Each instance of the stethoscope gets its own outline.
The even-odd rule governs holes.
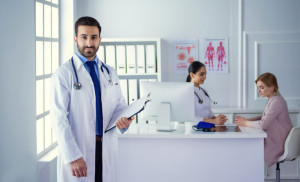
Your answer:
[[[210,100],[213,104],[217,104],[217,102],[213,101],[212,100],[206,91],[200,87],[199,87]],[[199,104],[203,104],[203,99],[201,99],[199,95],[194,91],[194,94],[197,96]]]
[[[102,63],[101,67],[100,68],[104,76],[108,82],[112,85],[113,85],[112,78],[112,77],[108,68],[105,64]],[[80,90],[82,88],[82,84],[79,82],[76,70],[74,64],[73,58],[72,56],[71,61],[72,65],[76,80],[76,84],[75,82],[74,85],[73,85],[76,90]],[[104,74],[104,69],[106,70],[107,74]],[[117,83],[116,84],[117,86]]]

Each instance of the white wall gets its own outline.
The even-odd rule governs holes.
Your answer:
[[[208,74],[206,82],[204,86],[218,103],[218,107],[224,106],[229,107],[256,107],[263,108],[266,100],[256,99],[254,97],[255,86],[254,83],[255,78],[253,74],[257,69],[250,65],[254,62],[252,58],[244,57],[255,54],[247,49],[250,46],[254,48],[254,45],[246,45],[247,41],[243,36],[243,32],[261,32],[265,33],[276,32],[281,32],[300,31],[300,21],[299,17],[300,9],[299,1],[295,0],[266,0],[262,1],[258,0],[183,0],[129,0],[125,1],[119,0],[104,1],[92,0],[87,1],[81,0],[77,0],[77,9],[75,19],[81,16],[93,16],[99,20],[103,29],[102,37],[108,38],[157,37],[162,38],[162,81],[185,81],[186,74],[176,74],[173,69],[172,64],[172,42],[175,40],[196,39],[200,40],[199,53],[202,49],[201,40],[205,37],[229,37],[229,48],[230,74]],[[260,59],[263,64],[257,73],[260,74],[266,71],[274,72],[279,77],[280,90],[283,96],[290,96],[291,99],[287,99],[289,105],[295,107],[300,107],[299,97],[300,98],[299,86],[291,81],[292,76],[289,72],[289,68],[295,68],[300,66],[299,58],[294,59],[296,54],[289,57],[289,66],[283,72],[279,72],[280,65],[274,65],[267,69],[264,68],[274,64],[273,59],[264,59],[273,53],[273,46],[262,47],[264,53]],[[288,54],[289,44],[282,45],[281,43],[277,49],[284,49],[284,55]],[[295,91],[291,92],[287,90],[291,85]],[[293,40],[296,35],[291,35],[288,40]],[[299,46],[297,41],[296,46],[293,51]],[[299,72],[292,71],[298,76]]]
[[[1,57],[0,76],[0,118],[1,122],[0,133],[0,182],[17,182],[22,181],[35,182],[37,177],[36,135],[35,112],[35,30],[34,19],[35,5],[34,0],[29,1],[19,0],[0,0],[0,14],[1,20],[0,33],[1,37],[0,52]]]
[[[282,0],[266,0],[262,1],[258,0],[243,0],[243,11],[242,15],[243,19],[243,29],[244,35],[243,39],[244,49],[243,54],[245,58],[243,64],[245,72],[244,83],[246,87],[244,90],[244,106],[249,107],[259,105],[265,105],[266,100],[255,96],[256,90],[253,80],[259,75],[265,72],[272,72],[278,77],[279,90],[288,102],[290,108],[300,106],[300,86],[299,82],[300,74],[299,70],[300,64],[299,49],[300,51],[300,1],[296,0],[290,0],[286,1]]]
[[[198,39],[201,43],[201,39],[205,37],[229,37],[231,33],[231,4],[230,0],[186,0],[182,1],[176,0],[130,0],[124,1],[120,0],[104,1],[91,0],[87,2],[82,0],[77,0],[77,17],[89,15],[98,19],[103,29],[102,33],[102,37],[109,38],[157,37],[162,38],[162,45],[161,49],[162,55],[162,81],[177,81],[184,82],[188,73],[180,74],[175,74],[172,63],[173,55],[173,40],[193,40]],[[217,100],[220,106],[237,106],[237,101],[232,99],[237,93],[237,89],[231,89],[231,85],[237,82],[237,78],[232,74],[209,74],[206,82],[204,86],[209,92],[213,99]],[[234,72],[236,65],[232,64],[231,72]],[[203,48],[199,45],[199,51]],[[224,97],[221,95],[227,95],[230,97]]]
[[[73,10],[74,5],[73,0],[63,0],[61,1],[60,2],[60,63],[62,64],[68,60],[73,56],[74,52],[74,8]]]

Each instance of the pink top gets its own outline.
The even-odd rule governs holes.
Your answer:
[[[289,116],[286,102],[282,96],[277,92],[269,99],[264,111],[262,115],[251,119],[253,120],[252,127],[262,129],[267,133],[267,137],[264,141],[264,158],[265,162],[269,167],[278,161],[280,157],[284,152],[284,144],[287,137],[292,127],[293,127]]]

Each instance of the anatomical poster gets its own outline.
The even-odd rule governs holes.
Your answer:
[[[202,46],[203,44],[203,49],[201,57],[201,62],[203,62],[206,66],[206,68],[207,72],[220,73],[228,73],[229,62],[228,61],[228,38],[226,37],[224,38],[215,39],[211,38],[207,38],[203,39]]]
[[[195,41],[174,41],[174,63],[175,73],[187,73],[188,71],[188,67],[190,64],[191,63],[197,60],[198,62],[198,42],[197,40]]]

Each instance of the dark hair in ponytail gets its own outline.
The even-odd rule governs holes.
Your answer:
[[[191,72],[195,74],[204,66],[204,67],[206,66],[202,63],[198,61],[196,61],[192,62],[189,66],[188,71],[188,75],[186,81],[187,82],[191,82],[190,72],[191,74]]]

